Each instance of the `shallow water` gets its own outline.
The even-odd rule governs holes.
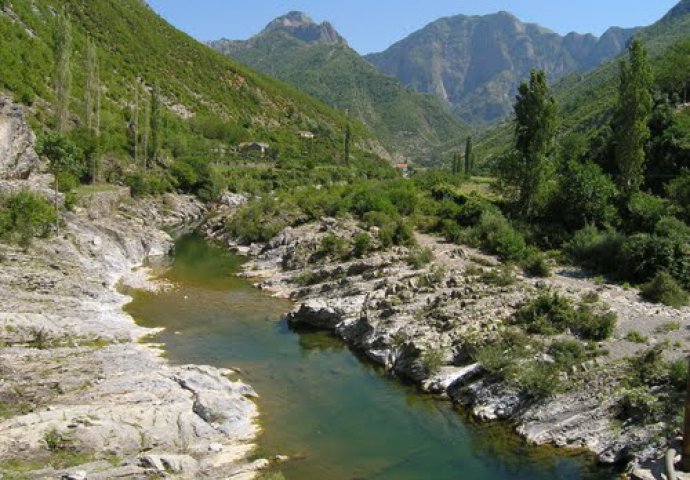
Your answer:
[[[126,308],[142,326],[167,328],[152,339],[166,345],[167,357],[174,363],[194,363],[242,369],[242,378],[258,390],[263,430],[258,456],[284,454],[293,459],[280,467],[288,480],[455,480],[459,479],[478,480],[600,480],[613,478],[612,472],[599,469],[587,458],[549,449],[527,447],[502,425],[476,425],[446,402],[417,393],[414,389],[389,378],[379,369],[360,359],[335,338],[324,332],[291,331],[281,316],[291,308],[287,301],[275,299],[252,287],[250,283],[234,276],[241,264],[241,259],[209,245],[196,235],[188,235],[178,241],[172,266],[165,274],[177,287],[164,293],[136,293],[134,302]]]

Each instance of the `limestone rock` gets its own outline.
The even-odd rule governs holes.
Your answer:
[[[12,102],[8,97],[0,96],[0,180],[26,179],[39,168],[40,162],[35,150],[35,135],[28,126],[24,117],[24,106]]]

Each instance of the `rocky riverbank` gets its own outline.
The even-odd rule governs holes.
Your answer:
[[[656,471],[667,446],[664,438],[669,426],[662,423],[644,426],[619,420],[622,381],[628,358],[657,344],[668,344],[666,355],[679,358],[688,348],[689,309],[678,310],[641,301],[637,290],[601,283],[572,268],[558,267],[549,279],[530,279],[516,272],[513,282],[496,281],[503,271],[495,258],[424,235],[418,235],[418,243],[432,251],[432,259],[423,265],[411,266],[409,248],[377,251],[359,259],[327,255],[323,248],[325,236],[350,239],[362,231],[354,221],[325,219],[321,223],[289,228],[262,248],[256,245],[242,250],[253,255],[244,275],[257,279],[257,286],[279,296],[291,298],[299,305],[289,316],[290,322],[330,330],[354,348],[397,375],[416,382],[423,390],[445,396],[468,409],[477,419],[509,421],[528,442],[592,451],[602,463],[627,463],[635,478],[661,478]],[[595,298],[600,308],[617,313],[618,323],[612,340],[588,343],[587,348],[599,352],[561,375],[568,392],[535,400],[486,372],[481,364],[470,361],[472,342],[495,335],[522,303],[544,291],[553,291],[574,301]],[[631,331],[646,337],[644,342],[630,340]],[[208,234],[234,244],[218,231]],[[549,355],[539,354],[544,363],[554,362]]]
[[[0,478],[73,479],[147,478],[151,477],[249,479],[268,462],[246,460],[258,432],[253,389],[236,378],[235,371],[199,366],[168,366],[156,349],[137,342],[152,331],[139,327],[121,309],[130,299],[117,291],[120,286],[156,288],[140,266],[150,257],[169,253],[173,240],[163,229],[200,222],[206,208],[190,196],[167,195],[157,199],[133,200],[126,189],[111,188],[82,195],[77,208],[63,215],[64,224],[58,237],[34,240],[28,249],[0,244]],[[0,100],[0,193],[26,188],[49,194],[51,178],[43,174],[33,147],[35,139],[23,120],[21,108]]]

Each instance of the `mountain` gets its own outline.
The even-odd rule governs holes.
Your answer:
[[[456,120],[446,106],[432,95],[423,95],[403,86],[399,81],[380,72],[349,47],[346,42],[329,23],[317,24],[302,12],[292,12],[273,21],[260,33],[247,41],[222,40],[210,42],[210,46],[240,62],[295,86],[334,107],[360,120],[370,128],[398,160],[411,160],[428,162],[431,150],[451,139],[468,134],[468,127]]]
[[[70,20],[72,34],[71,71],[73,80],[70,102],[70,123],[76,138],[85,125],[86,50],[89,39],[94,42],[100,68],[102,144],[106,157],[120,170],[130,168],[136,142],[131,139],[134,122],[139,124],[139,148],[146,128],[145,114],[150,105],[153,91],[158,88],[163,109],[160,125],[163,156],[169,159],[199,157],[206,161],[232,162],[232,147],[243,141],[269,142],[273,156],[287,160],[304,154],[304,142],[297,133],[308,129],[317,135],[309,150],[321,162],[332,162],[341,151],[347,124],[353,133],[353,151],[383,152],[383,147],[365,127],[291,86],[256,72],[216,52],[170,25],[141,0],[16,0],[11,2],[0,2],[0,36],[4,40],[0,52],[0,91],[6,91],[23,103],[32,105],[32,124],[40,129],[53,126],[55,96],[53,92],[54,49],[59,13],[62,9]],[[317,32],[301,27],[298,20],[288,26],[306,37],[339,43],[338,37],[326,25]]]
[[[311,44],[336,45],[347,45],[346,41],[329,22],[325,22],[317,24],[303,12],[293,11],[285,15],[274,20],[266,27],[265,32],[282,31],[299,40]]]
[[[553,84],[552,90],[559,107],[561,134],[578,133],[590,138],[594,137],[600,129],[605,128],[609,123],[617,98],[619,64],[618,60],[614,59],[587,73],[570,75]],[[690,0],[683,0],[661,19],[653,25],[640,29],[635,36],[640,38],[648,52],[651,65],[656,69],[664,53],[681,41],[690,39]],[[512,126],[508,121],[491,128],[484,132],[476,148],[477,155],[487,162],[504,151],[510,146],[512,138]]]
[[[536,24],[524,23],[508,12],[499,13],[483,16],[456,16],[439,19],[380,53],[372,54],[364,57],[383,72],[394,76],[417,91],[431,93],[448,103],[459,117],[471,124],[497,122],[509,114],[517,87],[533,68],[543,68],[553,80],[572,73],[590,70],[620,53],[629,39],[638,29],[610,28],[601,38],[573,33],[561,36]]]

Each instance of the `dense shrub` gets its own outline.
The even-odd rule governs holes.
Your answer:
[[[651,233],[657,224],[664,216],[668,216],[671,212],[670,206],[667,201],[659,197],[640,192],[632,196],[627,203],[625,213],[625,226],[627,231],[632,232],[646,232]]]
[[[575,321],[571,326],[571,329],[582,338],[595,341],[602,341],[611,337],[615,330],[617,322],[617,315],[611,311],[602,313],[594,311],[591,307],[585,305],[579,307]]]
[[[641,296],[645,299],[651,302],[660,303],[677,308],[680,308],[689,304],[690,298],[688,294],[670,274],[664,271],[659,271],[651,281],[642,286],[641,291]]]
[[[598,165],[591,163],[582,163],[578,161],[569,161],[559,176],[559,187],[551,205],[549,215],[553,221],[564,225],[571,231],[580,229],[588,225],[595,225],[602,226],[615,223],[616,210],[612,202],[616,194],[616,189],[614,183],[602,170]]]
[[[552,343],[549,347],[548,352],[558,364],[565,366],[571,366],[583,362],[587,357],[587,353],[585,348],[581,342],[576,340],[560,340]]]
[[[515,323],[525,326],[526,330],[531,333],[536,333],[546,335],[552,335],[564,332],[570,325],[574,324],[578,313],[568,299],[555,293],[552,294],[548,293],[539,296],[532,301],[524,305],[515,313],[514,318]]]
[[[398,219],[392,223],[387,224],[380,228],[379,235],[379,239],[382,245],[387,248],[393,245],[411,247],[417,244],[414,235],[414,231],[408,223],[402,219]]]
[[[544,254],[535,248],[530,247],[525,250],[523,257],[519,262],[525,273],[532,277],[536,277],[545,278],[550,276],[551,272],[546,260]]]
[[[139,172],[129,174],[125,178],[125,184],[130,187],[131,193],[134,197],[138,196],[157,195],[168,192],[173,191],[173,186],[169,177],[164,172],[149,172],[145,173]]]
[[[373,246],[373,239],[369,234],[364,232],[360,232],[354,237],[353,242],[353,255],[358,258],[364,257],[372,250]]]
[[[598,341],[607,340],[614,332],[618,318],[614,312],[601,313],[596,311],[589,305],[581,305],[578,309],[566,298],[555,293],[545,293],[524,305],[514,314],[514,323],[523,326],[530,333],[546,335],[553,335],[563,333],[568,330],[584,339]]]
[[[233,237],[245,243],[266,242],[270,240],[286,227],[292,224],[300,214],[293,204],[270,197],[266,197],[251,202],[226,222],[225,229]]]
[[[690,169],[683,169],[680,176],[670,182],[669,183],[666,188],[669,198],[680,211],[685,221],[690,223]]]
[[[17,243],[23,246],[28,246],[34,237],[44,237],[49,234],[56,220],[56,208],[43,198],[36,194],[27,190],[23,190],[15,194],[0,197],[0,238],[11,243]]]
[[[624,238],[616,232],[611,230],[600,230],[593,226],[587,226],[574,234],[571,240],[564,245],[564,250],[571,260],[578,264],[595,272],[608,273],[616,272],[619,267],[619,254]]]
[[[489,212],[484,212],[481,217],[478,224],[469,231],[468,239],[471,243],[484,249],[490,253],[498,255],[502,260],[513,261],[520,260],[524,255],[526,248],[526,243],[524,237],[512,227],[510,223],[504,216],[499,213]]]

